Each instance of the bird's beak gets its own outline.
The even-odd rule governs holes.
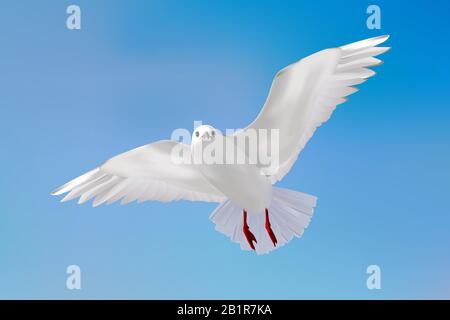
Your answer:
[[[209,139],[210,138],[210,134],[208,132],[204,132],[206,133],[203,133],[202,138],[206,138]]]

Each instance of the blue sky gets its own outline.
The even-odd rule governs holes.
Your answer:
[[[450,188],[450,120],[447,59],[450,46],[447,40],[450,6],[447,1],[375,1],[382,9],[382,30],[366,29],[366,1],[11,1],[0,4],[1,39],[0,62],[0,138],[2,175],[0,182],[0,298],[118,298],[161,299],[168,298],[369,299],[450,298],[450,213],[448,199]],[[140,204],[93,207],[72,202],[62,204],[48,194],[57,186],[117,154],[152,141],[168,138],[175,127],[191,129],[195,119],[222,129],[243,127],[256,116],[266,97],[273,75],[281,68],[305,56],[327,48],[382,34],[390,34],[391,51],[382,56],[385,64],[377,68],[378,75],[359,87],[360,91],[334,113],[332,119],[318,130],[280,186],[316,195],[320,199],[312,222],[303,237],[268,255],[258,256],[244,251],[215,230],[208,217],[216,204],[181,202],[166,204],[151,202]],[[382,290],[367,290],[365,268],[373,263],[382,267]],[[82,30],[68,30],[65,25],[67,7],[72,3],[82,7]],[[66,290],[67,265],[78,264],[82,271],[82,290]]]

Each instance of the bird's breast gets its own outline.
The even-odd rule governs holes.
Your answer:
[[[251,213],[256,212],[262,213],[270,204],[272,186],[268,179],[260,173],[259,169],[256,165],[240,164],[202,164],[199,168],[201,172],[208,181],[232,201],[246,210]]]

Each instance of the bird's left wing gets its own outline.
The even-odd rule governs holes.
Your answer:
[[[181,157],[190,158],[190,146],[169,140],[163,140],[134,149],[114,157],[107,161],[102,165],[67,183],[56,190],[51,194],[56,195],[68,193],[61,201],[67,201],[79,197],[79,204],[94,198],[93,205],[97,206],[104,203],[112,203],[121,199],[123,204],[137,200],[141,201],[154,200],[166,202],[170,201],[183,200],[214,202],[221,202],[225,200],[225,196],[208,182],[195,167],[195,165],[183,162]]]
[[[360,84],[376,74],[369,67],[379,65],[382,61],[374,57],[383,53],[390,48],[376,46],[387,40],[389,36],[380,36],[336,48],[320,51],[286,67],[277,73],[274,79],[267,99],[258,117],[246,128],[236,133],[234,137],[238,138],[247,135],[250,129],[279,129],[278,160],[279,164],[276,169],[266,173],[272,183],[281,180],[290,169],[296,160],[299,154],[319,126],[329,119],[336,106],[347,101],[347,96],[357,91],[353,86]],[[267,136],[259,134],[258,141],[259,154],[270,155],[273,160],[274,146],[270,134],[266,132]],[[263,173],[265,168],[261,168]]]

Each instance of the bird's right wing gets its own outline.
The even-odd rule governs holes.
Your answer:
[[[112,203],[121,199],[123,204],[137,200],[141,201],[154,200],[165,202],[180,200],[215,202],[221,202],[225,200],[225,196],[207,181],[196,168],[194,164],[183,163],[181,158],[173,158],[182,154],[186,159],[190,158],[190,146],[169,140],[161,140],[126,152],[110,159],[100,166],[69,182],[57,189],[51,194],[58,195],[69,192],[61,201],[67,201],[79,197],[79,204],[94,198],[93,207],[105,203]]]

